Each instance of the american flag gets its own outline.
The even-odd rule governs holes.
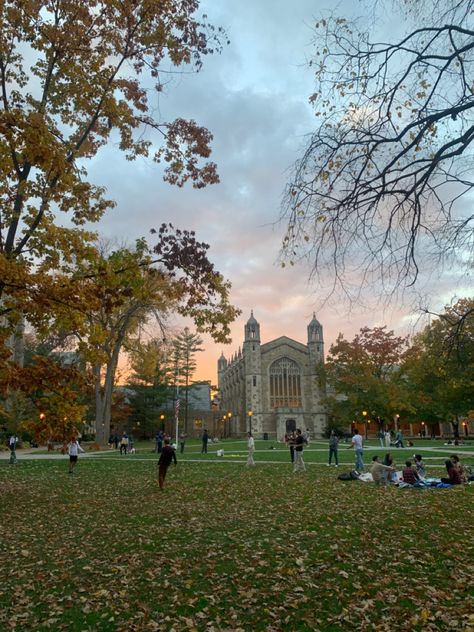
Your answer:
[[[181,400],[177,399],[175,401],[175,415],[177,419],[179,417],[180,405],[180,401]]]

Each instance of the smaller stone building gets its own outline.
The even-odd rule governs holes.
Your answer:
[[[245,326],[243,347],[228,360],[222,354],[218,361],[218,381],[220,410],[228,419],[228,435],[233,436],[243,436],[250,428],[256,437],[268,436],[273,439],[280,439],[285,433],[297,429],[308,430],[311,436],[321,436],[326,426],[326,414],[322,401],[324,395],[318,379],[317,368],[323,362],[324,354],[323,328],[314,315],[307,328],[307,343],[303,344],[286,336],[261,344],[260,325],[252,313]]]

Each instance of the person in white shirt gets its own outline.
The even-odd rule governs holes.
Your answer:
[[[247,445],[248,449],[248,459],[246,465],[249,466],[255,466],[255,462],[253,457],[255,450],[255,444],[254,439],[251,432],[248,432],[248,441]]]
[[[362,472],[364,470],[363,455],[363,440],[357,429],[355,429],[351,444],[347,449],[354,448],[355,458],[355,468],[358,472]]]
[[[84,452],[84,451],[75,437],[73,437],[68,445],[69,463],[69,473],[72,474],[77,463],[78,457],[79,452]]]
[[[9,440],[9,447],[10,451],[14,452],[16,449],[16,448],[18,441],[18,437],[15,435],[11,435],[10,439]]]

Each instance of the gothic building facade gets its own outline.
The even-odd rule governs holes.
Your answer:
[[[242,436],[250,429],[256,437],[262,438],[266,434],[271,439],[280,439],[285,433],[297,429],[308,430],[311,436],[321,436],[326,426],[326,415],[322,401],[323,394],[317,375],[317,368],[324,358],[323,328],[314,315],[307,328],[307,345],[284,336],[263,344],[260,335],[260,326],[252,313],[245,326],[243,347],[229,361],[222,354],[218,361],[218,381],[220,410],[226,417],[229,436]]]

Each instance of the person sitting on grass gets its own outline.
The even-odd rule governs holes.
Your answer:
[[[446,483],[452,485],[457,485],[462,484],[461,476],[459,471],[454,465],[451,459],[445,460],[446,471],[447,469],[448,477],[441,478],[441,483]]]
[[[394,472],[396,472],[396,468],[395,468],[392,454],[389,452],[386,453],[383,461],[383,465],[388,466],[392,470],[384,470],[383,475],[385,479],[385,482],[395,482]]]
[[[371,472],[373,480],[376,485],[384,485],[387,481],[386,473],[388,474],[393,472],[396,470],[392,467],[379,462],[379,456],[374,456],[372,459],[372,463]]]
[[[466,482],[468,478],[467,473],[464,467],[461,463],[459,458],[457,455],[453,454],[450,458],[454,468],[458,471],[461,479],[461,482]]]
[[[405,464],[405,468],[403,468],[402,475],[403,482],[410,485],[414,485],[421,480],[416,470],[412,466],[412,462],[408,459]]]
[[[426,468],[424,463],[420,454],[415,454],[414,457],[414,464],[419,477],[422,479],[426,477]]]

